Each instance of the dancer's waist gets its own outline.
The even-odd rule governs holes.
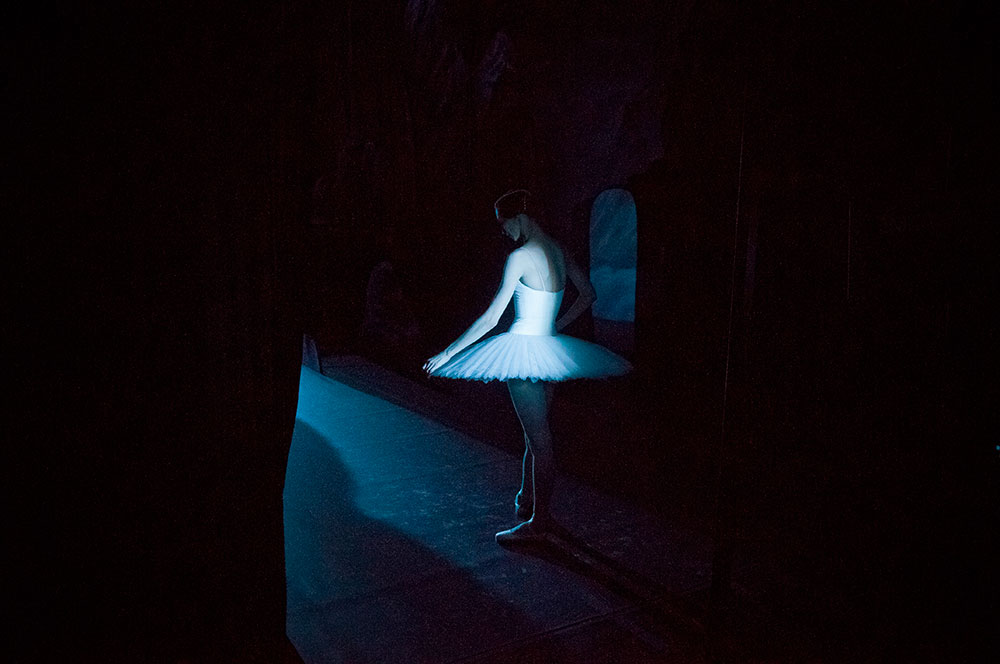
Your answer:
[[[556,334],[554,322],[550,319],[541,319],[521,318],[514,321],[509,331],[510,333],[527,335],[542,336],[551,336]]]

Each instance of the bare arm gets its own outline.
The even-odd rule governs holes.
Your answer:
[[[556,323],[556,330],[560,331],[569,325],[580,315],[592,306],[596,299],[596,292],[587,275],[571,257],[566,253],[565,258],[567,277],[574,285],[578,292],[578,296],[571,306],[559,319]]]
[[[517,284],[524,272],[523,257],[520,251],[514,251],[508,258],[504,267],[503,276],[499,289],[487,309],[470,327],[442,352],[428,359],[424,366],[425,371],[432,372],[447,362],[456,355],[483,336],[497,325],[513,294]]]

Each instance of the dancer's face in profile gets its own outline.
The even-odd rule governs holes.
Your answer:
[[[505,235],[515,242],[519,240],[521,233],[521,225],[518,217],[509,218],[502,221],[502,228],[504,235]]]

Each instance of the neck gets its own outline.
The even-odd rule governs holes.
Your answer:
[[[543,231],[533,219],[525,215],[521,225],[521,233],[524,240],[526,242],[543,238],[545,235]]]

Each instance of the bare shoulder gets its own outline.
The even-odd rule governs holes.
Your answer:
[[[528,258],[525,246],[521,246],[514,249],[509,253],[506,261],[508,265],[519,265],[524,263]]]
[[[508,259],[515,259],[520,260],[525,256],[526,246],[522,245],[513,249],[508,255]]]
[[[524,247],[518,247],[510,252],[506,260],[504,268],[505,274],[511,274],[519,278],[523,273],[528,262],[529,258]]]

